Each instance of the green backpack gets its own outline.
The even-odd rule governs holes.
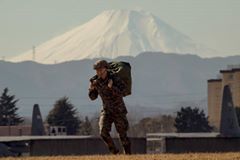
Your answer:
[[[125,94],[124,92],[124,96],[132,95],[131,94],[132,84],[131,71],[131,67],[130,63],[121,61],[112,61],[114,62],[109,62],[109,70],[114,74],[115,74],[121,78],[126,85],[127,88]]]

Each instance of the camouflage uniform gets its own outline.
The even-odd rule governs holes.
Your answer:
[[[118,153],[118,152],[110,135],[111,127],[112,123],[114,123],[117,131],[121,140],[124,150],[126,154],[131,154],[131,149],[130,151],[131,145],[129,139],[127,136],[127,131],[129,126],[128,121],[126,116],[127,112],[127,110],[125,104],[123,100],[123,93],[125,88],[126,88],[123,81],[118,77],[108,72],[108,77],[104,80],[100,78],[97,78],[94,90],[89,90],[89,96],[91,100],[96,100],[99,94],[102,100],[103,106],[103,107],[101,111],[99,123],[100,130],[100,134],[102,138],[107,145],[109,149],[110,152],[114,154]],[[113,82],[113,85],[111,89],[108,86],[108,82],[111,78]]]

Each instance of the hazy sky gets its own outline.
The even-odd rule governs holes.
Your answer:
[[[36,46],[79,25],[83,24],[103,11],[111,9],[132,9],[139,8],[151,12],[176,29],[192,38],[195,42],[203,44],[209,47],[223,52],[227,55],[240,55],[240,0],[0,0],[0,56],[8,57],[20,54],[30,49],[34,45]]]

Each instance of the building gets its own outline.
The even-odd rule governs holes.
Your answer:
[[[18,125],[14,126],[0,126],[0,137],[5,136],[31,136],[32,134],[32,126],[30,125]],[[44,126],[44,129],[47,134],[48,132],[49,134],[49,127],[46,123]]]
[[[51,136],[63,135],[67,135],[66,129],[67,130],[65,126],[49,126],[49,133],[47,133]]]
[[[225,85],[229,85],[229,86],[231,90],[233,101],[234,106],[236,107],[240,107],[240,68],[234,68],[234,66],[232,66],[232,69],[222,70],[220,70],[221,78],[217,79],[212,79],[208,80],[208,114],[210,125],[214,126],[215,127],[215,131],[219,131],[220,124],[221,108],[222,95],[223,89]]]
[[[220,124],[220,118],[221,108],[222,90],[222,80],[220,79],[211,79],[209,80],[208,81],[208,116],[210,124],[211,125],[218,130],[219,130]]]
[[[27,136],[31,135],[31,125],[20,125],[16,126],[0,126],[0,136]]]

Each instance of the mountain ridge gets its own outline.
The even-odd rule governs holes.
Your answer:
[[[106,59],[109,61],[129,61],[132,67],[133,89],[133,94],[125,99],[127,105],[130,113],[138,111],[140,106],[141,110],[138,114],[143,114],[148,115],[161,112],[164,113],[167,111],[172,113],[179,109],[179,107],[188,105],[199,107],[207,111],[207,79],[217,78],[220,69],[226,69],[228,64],[239,64],[240,60],[240,56],[234,56],[222,58],[202,58],[196,55],[167,54],[159,52],[144,52],[135,57],[127,56],[122,56],[115,59]],[[90,101],[87,95],[89,80],[95,73],[92,66],[97,59],[83,59],[85,60],[72,61],[49,65],[33,62],[24,62],[16,63],[0,61],[0,72],[1,76],[0,89],[8,87],[11,93],[15,94],[19,100],[18,105],[22,114],[27,115],[31,115],[32,108],[33,104],[38,103],[44,116],[46,115],[53,105],[56,100],[64,96],[68,96],[73,104],[77,107],[79,112],[83,114],[93,114],[97,112],[101,109],[101,100],[94,101]]]

